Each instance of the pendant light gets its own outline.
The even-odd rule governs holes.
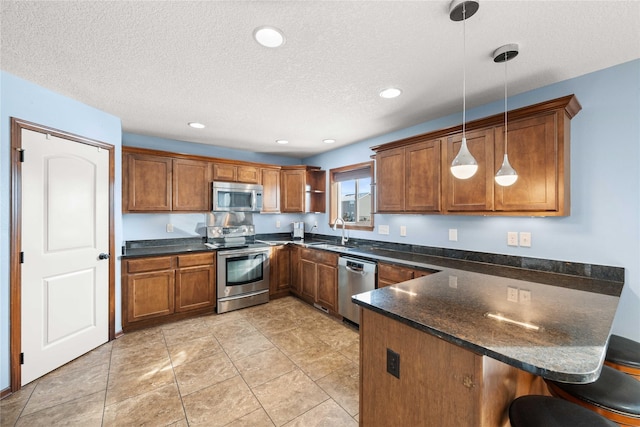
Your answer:
[[[479,7],[479,2],[472,0],[454,0],[450,5],[450,19],[454,21],[463,21],[463,110],[462,133],[462,143],[459,152],[452,162],[450,169],[454,177],[460,179],[467,179],[473,176],[476,172],[478,168],[477,162],[468,149],[466,141],[466,20],[474,15],[477,11]]]
[[[513,167],[509,163],[507,151],[507,86],[507,62],[517,56],[519,52],[519,48],[518,44],[508,44],[499,48],[495,51],[493,56],[496,63],[504,62],[505,75],[504,82],[504,102],[505,106],[504,137],[504,156],[502,165],[495,175],[495,180],[498,185],[503,186],[508,186],[512,185],[517,181],[518,177],[517,173]]]

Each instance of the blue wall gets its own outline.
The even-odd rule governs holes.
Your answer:
[[[10,221],[10,117],[14,117],[115,145],[116,173],[115,189],[121,188],[121,150],[121,124],[120,119],[16,77],[0,70],[0,228],[1,232],[0,253],[0,391],[10,386],[9,309],[9,257],[10,243],[9,239]],[[115,231],[116,245],[122,240],[121,199],[118,192],[115,196]],[[120,288],[118,279],[116,299],[116,330],[121,330],[120,319]],[[117,262],[116,278],[120,278],[120,266]]]

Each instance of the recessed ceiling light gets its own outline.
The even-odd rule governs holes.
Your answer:
[[[288,144],[289,142],[288,140],[280,139],[275,141],[277,142],[276,143],[283,145]]]
[[[188,125],[193,128],[200,129],[202,129],[206,127],[204,124],[197,122],[189,122]]]
[[[271,48],[275,48],[281,46],[285,40],[281,30],[273,27],[267,26],[262,26],[255,29],[253,35],[256,41],[263,46]]]
[[[334,139],[324,139],[323,142],[327,144],[332,144],[336,142],[336,140]]]
[[[402,92],[400,89],[391,87],[389,88],[383,89],[379,94],[380,97],[388,99],[398,97]]]

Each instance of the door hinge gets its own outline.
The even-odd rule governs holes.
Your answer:
[[[24,353],[20,353],[20,365],[23,365],[24,363]]]
[[[19,156],[19,162],[23,163],[24,161],[24,154],[25,150],[21,148],[18,148]]]
[[[20,252],[19,260],[20,264],[23,264],[24,262],[24,252]]]

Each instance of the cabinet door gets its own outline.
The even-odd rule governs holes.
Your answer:
[[[132,153],[125,156],[125,160],[127,164],[123,185],[127,187],[124,194],[123,206],[126,211],[136,212],[153,211],[170,211],[172,207],[172,158],[166,157]]]
[[[163,316],[174,313],[175,279],[175,273],[173,269],[146,273],[134,274],[126,276],[126,285],[127,291],[126,304],[127,302],[125,323],[129,323],[151,318]]]
[[[302,296],[307,298],[312,301],[316,301],[317,273],[317,266],[315,262],[303,259],[301,259],[300,264],[301,292]]]
[[[376,170],[377,212],[404,212],[405,204],[405,151],[403,147],[379,152],[376,156]]]
[[[211,209],[210,194],[210,172],[209,163],[205,161],[178,159],[173,159],[173,211],[193,211],[206,212]]]
[[[467,145],[478,164],[478,170],[471,178],[463,180],[455,178],[450,171],[451,163],[459,151],[461,146],[462,134],[458,134],[448,138],[442,167],[443,171],[443,187],[446,211],[493,211],[494,169],[494,145],[493,128],[467,132]]]
[[[378,287],[382,287],[401,282],[413,279],[415,277],[413,269],[396,265],[379,262],[378,265]]]
[[[293,245],[295,246],[290,246],[290,286],[292,291],[299,296],[303,295],[302,294],[302,283],[300,275],[301,268],[300,267],[300,247]]]
[[[282,184],[281,188],[282,194],[282,203],[281,208],[282,212],[299,213],[303,213],[305,210],[305,190],[306,170],[283,170],[281,173]]]
[[[321,264],[317,264],[317,279],[316,302],[326,308],[338,312],[338,307],[337,300],[338,302],[337,277],[337,267]]]
[[[261,171],[261,182],[263,186],[263,202],[262,213],[280,213],[280,169],[271,169],[263,168]]]
[[[555,113],[548,115],[515,121],[508,124],[508,157],[511,164],[518,174],[518,179],[512,186],[504,187],[495,184],[495,210],[500,211],[556,211],[562,204],[558,200],[557,188],[563,188],[557,184],[564,176],[564,169],[560,171],[559,166],[565,163],[560,159],[563,153],[557,146]],[[502,163],[504,154],[504,127],[497,127],[495,134],[495,158],[496,172]]]
[[[215,269],[213,265],[206,265],[202,266],[182,268],[176,270],[176,312],[180,312],[215,306],[216,301],[215,296]]]
[[[235,165],[220,163],[213,163],[213,167],[212,177],[214,181],[235,182],[237,178],[237,170]]]
[[[405,212],[436,212],[440,211],[440,166],[440,160],[441,142],[439,139],[413,144],[405,148],[406,181],[405,208]]]
[[[290,286],[290,251],[288,246],[284,245],[280,245],[278,246],[273,246],[272,248],[270,264],[270,296],[286,294]]]
[[[237,182],[245,183],[249,183],[256,184],[260,182],[260,172],[259,168],[253,166],[241,165],[236,166],[237,170],[236,177]]]

